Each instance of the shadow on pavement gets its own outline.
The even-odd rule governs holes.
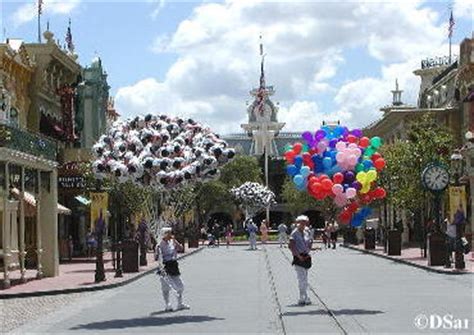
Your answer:
[[[162,326],[174,324],[195,323],[206,322],[218,320],[223,320],[223,318],[219,318],[202,315],[175,315],[177,316],[161,317],[147,317],[127,319],[119,319],[95,322],[86,324],[78,325],[69,329],[74,330],[82,330],[86,329],[93,330],[120,329],[127,328],[152,327],[157,326]]]
[[[353,309],[342,309],[340,310],[332,310],[332,312],[336,315],[369,315],[382,314],[385,312],[376,310]],[[297,311],[293,311],[282,313],[283,316],[310,315],[324,315],[328,314],[328,311],[324,309],[319,309],[317,310],[309,310]],[[296,307],[293,305],[291,305],[287,307]]]

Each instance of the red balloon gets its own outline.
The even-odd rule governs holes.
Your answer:
[[[289,164],[293,164],[295,156],[296,156],[295,152],[291,151],[286,151],[288,152],[285,152],[284,156],[286,160]]]
[[[374,163],[377,159],[382,158],[382,155],[380,153],[377,152],[375,153],[371,156],[371,159]]]
[[[339,172],[338,172],[333,175],[333,182],[337,184],[341,184],[343,182],[344,178],[343,174]]]
[[[368,147],[370,143],[370,139],[367,137],[362,137],[359,142],[359,146],[362,148],[364,148]]]
[[[378,159],[374,161],[374,166],[375,166],[377,170],[382,170],[385,166],[386,164],[384,159],[382,158],[378,158]]]
[[[357,139],[357,137],[351,134],[347,136],[347,141],[350,143],[356,143]]]
[[[303,146],[301,143],[298,142],[294,144],[293,147],[293,151],[297,154],[301,153]]]
[[[322,187],[324,191],[329,191],[331,190],[333,186],[333,183],[330,179],[326,178],[328,179],[324,179],[321,183]]]
[[[350,203],[347,209],[349,212],[353,213],[357,211],[359,207],[357,203],[355,202],[351,202],[353,203]]]
[[[380,188],[375,189],[375,195],[377,198],[382,199],[386,197],[386,193],[385,189],[382,188],[382,187],[378,187]]]
[[[306,152],[302,154],[303,160],[304,161],[307,166],[309,162],[312,162],[311,157],[311,155],[307,152]]]

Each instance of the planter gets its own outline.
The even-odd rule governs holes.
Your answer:
[[[371,250],[375,249],[375,230],[372,228],[366,228],[364,234],[364,246],[366,250]]]
[[[139,245],[137,241],[131,240],[127,240],[122,243],[122,268],[123,272],[127,273],[134,272],[139,272]]]
[[[446,243],[445,238],[443,234],[438,232],[429,233],[427,238],[428,240],[427,244],[428,248],[427,252],[428,260],[428,266],[442,266],[446,264],[446,260],[447,256],[446,251]]]
[[[396,230],[390,230],[388,233],[387,244],[388,242],[388,255],[393,255],[400,256],[401,254],[401,232],[395,229]]]
[[[193,238],[192,239],[188,239],[188,247],[191,248],[198,248],[199,246],[199,239]]]

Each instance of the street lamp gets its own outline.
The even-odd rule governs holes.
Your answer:
[[[465,218],[464,213],[460,212],[458,215],[457,211],[454,216],[454,220],[451,224],[455,224],[456,229],[455,252],[455,269],[464,269],[465,265],[463,252],[461,248],[460,242],[462,237],[462,225],[464,224]],[[453,186],[461,186],[460,179],[463,174],[463,157],[459,149],[456,149],[450,157],[453,180],[452,179]]]

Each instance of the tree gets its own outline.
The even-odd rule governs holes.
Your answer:
[[[262,182],[261,171],[256,158],[249,156],[238,155],[229,163],[222,168],[221,173],[220,181],[224,184],[229,188],[237,187],[248,181],[253,182]]]
[[[316,199],[312,197],[305,191],[298,191],[291,180],[288,177],[283,184],[282,197],[286,204],[291,214],[294,216],[309,208],[314,208],[319,207],[320,203]]]

